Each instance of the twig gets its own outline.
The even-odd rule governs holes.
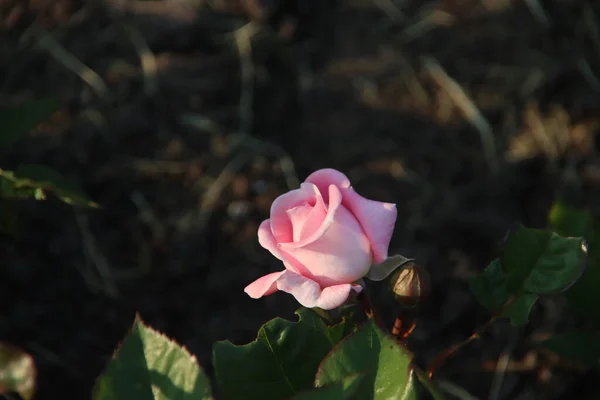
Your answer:
[[[118,297],[119,293],[112,279],[112,275],[107,261],[103,255],[98,249],[94,238],[90,230],[87,217],[79,211],[75,209],[76,221],[82,236],[85,252],[88,257],[96,267],[98,275],[103,282],[103,290],[106,295],[114,299]]]
[[[496,152],[495,140],[492,126],[483,115],[471,99],[467,95],[460,85],[447,74],[439,63],[432,57],[427,56],[422,59],[424,66],[434,80],[448,95],[462,113],[465,118],[476,128],[480,135],[483,151],[489,167],[493,172],[497,172],[498,168],[498,162]]]
[[[586,1],[583,7],[583,15],[585,23],[587,24],[590,35],[598,53],[600,54],[600,29],[597,24],[597,16],[596,16],[592,6]]]
[[[291,190],[296,189],[301,185],[296,171],[294,162],[287,152],[284,149],[273,143],[262,140],[250,135],[239,134],[239,135],[243,140],[242,144],[246,145],[256,152],[263,153],[273,153],[278,157],[278,161],[280,165],[281,171],[286,181],[287,186]]]
[[[147,42],[141,33],[135,28],[133,26],[125,25],[124,29],[137,51],[140,58],[141,65],[144,76],[144,88],[148,96],[155,94],[158,90],[157,72],[158,70],[157,61]]]
[[[379,315],[375,313],[373,308],[364,289],[358,294],[356,298],[358,303],[360,304],[364,311],[367,317],[370,319],[372,318],[375,322],[381,329],[385,330],[385,326]]]
[[[433,10],[425,15],[422,19],[404,29],[399,36],[400,40],[405,44],[407,44],[431,31],[439,26],[447,26],[452,24],[456,18],[450,14],[440,10]]]
[[[600,90],[600,80],[595,74],[589,63],[586,59],[582,58],[577,61],[577,66],[580,72],[584,78],[593,89],[597,91]]]
[[[503,351],[498,360],[495,371],[488,398],[488,400],[496,400],[499,398],[502,386],[507,370],[510,360],[510,356],[516,344],[517,340],[517,336],[513,336],[513,337],[505,347]]]
[[[251,38],[258,30],[257,26],[254,22],[250,22],[233,32],[240,59],[241,73],[241,82],[239,120],[239,131],[243,133],[250,133],[253,122],[253,110],[254,84],[254,76],[255,72],[252,60],[252,53]]]
[[[154,238],[160,240],[164,239],[165,235],[165,231],[164,227],[160,222],[160,221],[152,207],[140,191],[135,191],[131,193],[130,197],[132,201],[136,206],[140,214],[140,218],[143,222],[149,226],[152,231]]]
[[[480,337],[482,333],[486,331],[502,314],[506,310],[512,305],[518,296],[514,294],[502,307],[499,311],[495,312],[489,320],[472,334],[469,337],[445,350],[436,357],[430,364],[426,372],[428,377],[431,379],[433,375],[441,365],[445,362],[460,349],[474,340]]]
[[[405,340],[412,333],[416,326],[415,322],[408,319],[406,315],[401,316],[399,313],[394,322],[391,334],[399,340]]]
[[[222,192],[229,184],[233,180],[234,176],[251,158],[249,154],[241,153],[235,156],[223,169],[215,181],[210,186],[202,198],[199,208],[201,220],[200,222],[202,229],[204,229],[215,206]]]
[[[36,32],[37,44],[46,50],[53,57],[71,71],[76,74],[94,90],[98,96],[105,98],[109,97],[109,89],[101,77],[93,70],[84,64],[67,50],[53,38],[51,34],[41,28]]]
[[[372,0],[374,4],[386,14],[391,20],[396,21],[403,22],[407,21],[406,15],[402,12],[398,6],[396,6],[392,0]]]
[[[559,155],[559,150],[556,145],[556,141],[553,140],[546,129],[543,121],[540,115],[539,109],[535,103],[531,103],[526,107],[525,114],[525,118],[528,123],[535,141],[540,145],[551,160],[556,160]]]
[[[534,17],[544,28],[548,28],[551,24],[548,15],[542,6],[539,0],[524,0],[527,6]]]
[[[428,94],[426,90],[421,83],[414,68],[401,52],[397,52],[396,56],[400,65],[400,67],[405,73],[401,74],[401,76],[413,97],[418,103],[421,107],[427,105],[431,102]]]
[[[437,380],[437,385],[444,391],[461,400],[481,400],[476,397],[472,396],[467,390],[461,387],[454,383],[447,380]]]

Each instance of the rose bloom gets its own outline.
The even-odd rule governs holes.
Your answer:
[[[258,230],[258,242],[284,263],[285,270],[263,276],[246,287],[245,292],[254,299],[274,293],[278,290],[292,294],[302,306],[317,307],[328,310],[342,305],[353,291],[357,293],[362,292],[361,279],[369,274],[373,264],[383,263],[387,258],[389,245],[397,215],[396,205],[366,199],[354,191],[347,177],[335,169],[322,169],[311,174],[300,187],[278,197],[271,206],[270,218],[262,222]]]

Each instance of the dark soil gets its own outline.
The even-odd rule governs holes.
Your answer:
[[[1,168],[11,169],[20,163],[46,164],[80,183],[102,210],[74,209],[57,201],[6,203],[19,211],[19,235],[0,238],[1,337],[33,354],[39,371],[38,399],[88,399],[95,379],[138,313],[148,323],[188,347],[211,376],[211,345],[216,340],[229,339],[239,344],[253,340],[260,325],[276,315],[292,319],[297,303],[286,293],[252,301],[242,289],[256,277],[282,268],[257,242],[256,231],[276,196],[295,186],[314,170],[328,166],[345,172],[363,196],[398,204],[399,216],[390,252],[413,257],[431,273],[433,293],[421,310],[410,344],[423,367],[440,351],[467,336],[490,316],[470,296],[466,280],[495,257],[499,242],[515,222],[543,228],[550,204],[559,197],[598,208],[600,158],[596,142],[600,124],[600,7],[597,2],[549,0],[538,10],[532,0],[457,0],[236,1],[0,0],[0,106],[46,95],[59,95],[64,105],[54,117],[11,148],[0,152]],[[532,340],[576,324],[559,297],[538,302],[528,326],[517,330],[502,322],[450,360],[438,373],[448,391],[463,389],[480,399],[529,399],[594,398],[594,377],[559,363],[531,346]],[[375,301],[390,310],[388,289],[376,286],[371,291]],[[496,368],[499,357],[510,357],[507,369]]]

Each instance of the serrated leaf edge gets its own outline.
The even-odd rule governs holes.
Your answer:
[[[209,383],[210,383],[196,357],[183,345],[159,331],[144,322],[139,313],[135,313],[134,321],[131,327],[126,333],[116,347],[111,356],[107,361],[103,369],[100,374],[95,380],[92,390],[92,398],[96,392],[101,379],[104,375],[111,361],[113,361],[118,354],[128,337],[137,330],[141,326],[160,337],[166,339],[169,343],[173,344],[182,349],[186,356],[188,356],[194,364],[198,367],[200,374],[204,376]],[[212,391],[209,399],[213,399]]]

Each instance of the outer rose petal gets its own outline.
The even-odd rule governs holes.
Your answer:
[[[397,216],[397,212],[395,204],[375,201],[367,199],[356,193],[352,187],[348,178],[342,173],[333,169],[321,169],[311,174],[304,182],[315,184],[323,195],[326,202],[329,200],[324,193],[328,193],[328,186],[333,185],[338,187],[342,194],[342,205],[349,209],[358,220],[370,242],[374,260],[375,263],[381,263],[387,258],[389,245],[393,232]]]
[[[293,241],[293,232],[292,223],[287,215],[287,211],[311,201],[316,201],[316,197],[321,196],[317,188],[313,184],[307,183],[302,183],[300,189],[293,190],[282,195],[275,199],[270,210],[270,217],[271,231],[277,242],[284,243]]]
[[[372,261],[369,242],[356,218],[345,207],[340,206],[341,194],[336,186],[331,185],[329,189],[330,205],[326,219],[321,228],[310,237],[303,241],[296,243],[288,243],[278,244],[281,252],[289,255],[301,263],[310,274],[302,272],[301,274],[312,279],[324,287],[335,285],[350,283],[359,279],[366,275],[371,265]]]
[[[310,276],[310,272],[297,260],[284,251],[280,250],[270,228],[270,220],[268,219],[261,223],[258,230],[258,236],[259,244],[273,254],[277,258],[283,261],[285,267],[293,272],[308,276]]]
[[[247,286],[244,290],[249,296],[255,299],[259,298],[263,296],[270,295],[278,290],[276,280],[287,271],[281,271],[266,275],[256,280]]]
[[[318,283],[300,275],[287,271],[277,279],[277,287],[282,291],[292,294],[301,305],[308,308],[318,307],[327,310],[333,309],[340,306],[347,300],[351,290],[359,292],[363,289],[359,285],[345,284],[331,286],[321,289]]]
[[[259,244],[273,254],[277,259],[283,260],[284,256],[283,255],[278,248],[276,240],[272,233],[271,228],[270,219],[267,219],[260,224],[258,231],[258,238]]]

